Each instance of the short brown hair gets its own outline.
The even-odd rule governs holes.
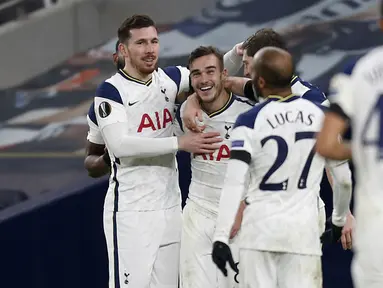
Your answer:
[[[272,29],[265,28],[259,30],[245,41],[242,46],[243,49],[246,49],[247,56],[252,57],[262,48],[270,46],[280,48],[287,51],[287,46],[282,36]]]
[[[193,50],[189,56],[188,63],[188,67],[197,59],[204,56],[211,55],[213,54],[214,55],[218,58],[221,70],[223,70],[224,66],[224,62],[223,58],[224,56],[222,52],[221,52],[216,48],[212,46],[201,46]]]
[[[118,38],[120,43],[122,43],[129,39],[131,36],[131,30],[134,29],[138,29],[142,28],[151,27],[151,26],[156,27],[154,22],[149,16],[145,15],[140,15],[136,14],[126,19],[121,25],[118,30]]]

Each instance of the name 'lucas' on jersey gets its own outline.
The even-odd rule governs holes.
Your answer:
[[[171,66],[163,69],[159,68],[152,73],[152,78],[145,82],[135,78],[127,74],[121,69],[114,75],[101,84],[96,93],[96,97],[100,96],[107,97],[111,100],[123,105],[126,108],[127,116],[129,120],[129,132],[138,136],[147,137],[167,137],[171,136],[173,130],[172,126],[175,116],[175,100],[178,93],[189,90],[189,72],[186,68],[178,66]],[[95,109],[101,109],[101,107],[96,106]],[[94,112],[99,113],[99,111]]]

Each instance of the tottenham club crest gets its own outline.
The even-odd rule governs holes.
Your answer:
[[[111,111],[111,105],[107,102],[102,102],[99,106],[99,114],[101,118],[105,118],[110,115]]]

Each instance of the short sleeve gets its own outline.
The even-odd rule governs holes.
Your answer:
[[[354,112],[353,97],[353,93],[352,82],[350,76],[343,74],[338,74],[333,77],[330,82],[330,89],[333,94],[331,98],[331,103],[330,110],[335,113],[338,114],[344,118],[351,118]]]
[[[122,122],[127,122],[127,116],[126,112],[121,96],[119,92],[115,86],[108,82],[104,82],[98,87],[94,101],[94,110],[96,117],[95,116],[100,132],[105,127],[111,124]]]
[[[163,70],[172,81],[176,84],[177,88],[177,94],[181,93],[182,92],[188,92],[189,90],[190,84],[190,80],[189,76],[190,74],[189,70],[185,67],[179,66],[169,66],[163,69]]]

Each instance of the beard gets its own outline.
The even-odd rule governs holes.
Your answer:
[[[146,62],[141,59],[137,60],[135,60],[131,59],[131,61],[132,67],[133,67],[141,74],[146,75],[150,74],[156,70],[158,66],[158,59],[155,60],[151,66],[147,65]]]

